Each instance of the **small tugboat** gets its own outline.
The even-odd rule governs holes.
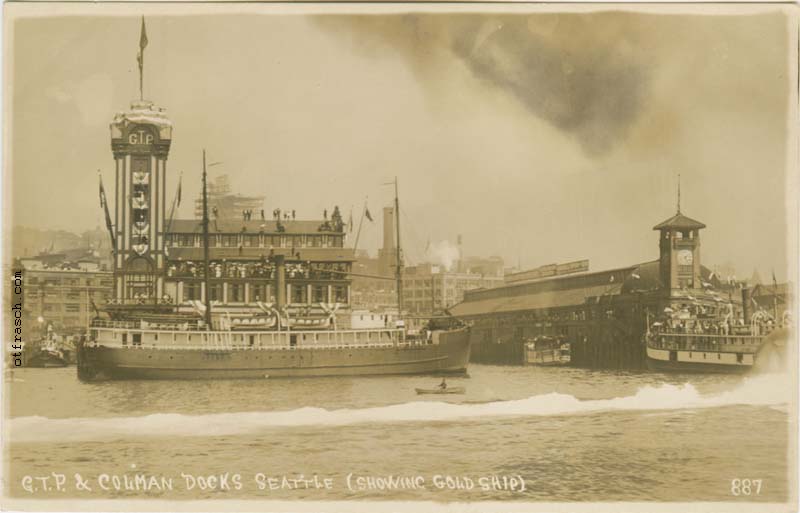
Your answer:
[[[570,344],[560,337],[546,336],[539,336],[525,344],[525,361],[527,365],[548,366],[553,366],[568,365],[571,360],[571,349]]]
[[[45,368],[66,367],[69,363],[68,356],[51,341],[45,340],[40,343],[32,345],[29,351],[25,352],[24,367]]]

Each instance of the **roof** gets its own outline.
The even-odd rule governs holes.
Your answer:
[[[286,231],[278,232],[277,221],[273,220],[264,221],[260,219],[246,220],[239,219],[235,220],[226,219],[222,220],[211,219],[209,223],[209,234],[227,233],[231,234],[248,233],[257,234],[261,232],[277,234],[315,234],[319,233],[338,234],[343,233],[330,230],[319,231],[325,221],[317,220],[286,220],[281,222]],[[167,233],[202,233],[202,221],[193,219],[185,220],[176,219],[172,221]]]
[[[667,228],[692,229],[701,229],[706,227],[706,225],[698,221],[692,219],[679,212],[677,212],[674,216],[654,226],[653,230],[661,230]]]
[[[587,298],[615,296],[637,292],[649,292],[661,288],[659,261],[651,261],[626,267],[596,272],[556,276],[518,284],[514,284],[488,289],[466,291],[464,301],[449,309],[456,317],[465,317],[509,312],[573,306],[585,304]],[[700,273],[707,277],[711,272],[703,266]]]
[[[355,261],[353,248],[296,248],[294,252],[300,256],[291,257],[292,250],[288,248],[275,248],[272,254],[286,256],[287,260],[333,262],[346,262]],[[236,247],[209,247],[209,259],[244,260],[259,260],[269,256],[270,250],[263,248],[244,247],[240,249]],[[170,247],[169,252],[169,260],[203,260],[203,248],[189,247]]]
[[[465,301],[450,308],[449,310],[455,317],[464,317],[487,314],[572,306],[585,304],[587,297],[620,295],[623,285],[619,283],[564,290],[543,291],[539,293],[516,296],[492,298],[475,301]]]
[[[776,295],[780,296],[791,295],[793,290],[793,286],[792,283],[780,283],[776,284],[758,284],[754,286],[751,293],[753,297],[773,296]]]

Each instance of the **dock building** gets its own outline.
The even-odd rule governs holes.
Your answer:
[[[598,272],[583,272],[581,263],[577,273],[540,277],[535,273],[519,273],[509,276],[505,285],[487,290],[466,291],[462,302],[449,309],[454,315],[472,324],[472,362],[510,364],[522,363],[524,343],[539,335],[561,336],[572,345],[572,362],[579,366],[614,368],[642,368],[645,363],[645,349],[643,339],[648,323],[664,315],[665,310],[700,310],[710,315],[716,312],[731,312],[736,319],[743,319],[747,313],[742,301],[742,292],[721,282],[709,269],[701,265],[701,244],[700,231],[705,225],[682,214],[679,207],[676,214],[652,228],[658,232],[659,257],[655,260]]]

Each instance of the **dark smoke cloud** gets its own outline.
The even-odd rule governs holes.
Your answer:
[[[414,14],[390,16],[326,16],[314,20],[321,26],[344,37],[350,37],[355,47],[372,54],[386,49],[399,52],[409,63],[423,84],[430,86],[444,69],[442,58],[458,57],[474,76],[489,86],[497,88],[512,96],[532,114],[576,138],[588,155],[601,155],[623,141],[641,109],[649,81],[648,66],[642,50],[637,43],[637,35],[643,27],[641,23],[632,23],[628,14],[611,12],[580,14],[493,15],[468,15]],[[439,93],[446,93],[446,89],[433,87]]]

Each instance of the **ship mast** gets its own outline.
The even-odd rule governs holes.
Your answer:
[[[400,215],[398,191],[398,182],[396,176],[394,181],[395,191],[395,209],[396,231],[396,268],[395,272],[398,308],[398,315],[401,316],[403,308],[403,295],[402,272],[401,242],[400,225]]]
[[[202,214],[203,246],[204,271],[205,307],[205,317],[206,329],[211,330],[211,306],[210,299],[209,276],[209,224],[207,200],[207,182],[206,159],[206,152],[203,148],[203,162],[202,185],[202,204],[203,210]]]

